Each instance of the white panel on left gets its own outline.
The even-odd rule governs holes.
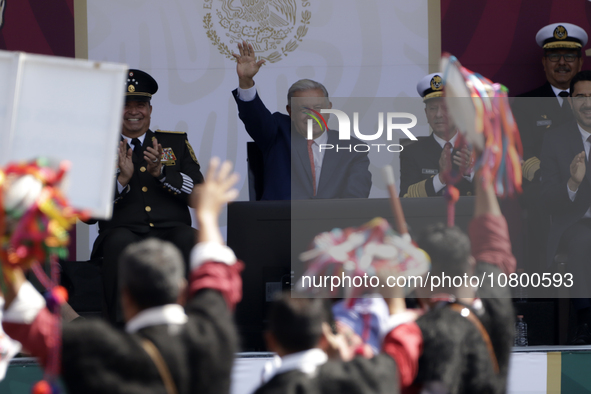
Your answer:
[[[0,159],[2,164],[9,161],[28,160],[38,157],[70,161],[72,165],[69,174],[69,187],[66,194],[73,207],[88,209],[96,218],[109,218],[111,214],[116,162],[116,149],[120,133],[127,66],[122,64],[103,63],[67,58],[22,54],[14,99],[15,108],[9,155]]]

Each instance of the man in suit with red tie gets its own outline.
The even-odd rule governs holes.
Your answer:
[[[565,278],[571,285],[570,292],[577,315],[577,326],[576,333],[570,344],[578,345],[591,344],[591,292],[589,287],[591,283],[591,172],[589,166],[589,152],[591,148],[591,71],[582,71],[573,78],[570,86],[571,98],[567,98],[574,114],[574,120],[566,123],[551,133],[547,133],[544,139],[541,155],[542,199],[552,216],[552,222],[547,240],[547,265],[551,265],[558,250],[566,251],[569,273]]]
[[[339,140],[338,132],[333,130],[325,130],[323,126],[313,123],[313,140],[307,140],[307,124],[313,112],[332,108],[326,88],[320,83],[307,79],[299,80],[291,86],[288,92],[288,103],[286,107],[289,116],[278,112],[272,113],[264,105],[257,92],[253,78],[264,63],[264,59],[257,62],[252,45],[244,42],[238,45],[240,54],[233,54],[237,60],[237,72],[239,79],[239,87],[232,92],[238,106],[239,116],[248,132],[262,152],[264,165],[264,183],[262,200],[278,200],[322,198],[368,198],[371,187],[368,153],[342,149],[319,149],[323,145],[338,146]],[[363,143],[359,140],[351,137],[348,146]],[[297,108],[292,107],[293,98],[296,102]],[[323,114],[324,119],[328,120],[329,114]]]
[[[580,27],[567,23],[554,23],[541,28],[536,35],[536,42],[543,50],[542,63],[547,81],[540,87],[517,96],[513,103],[513,111],[519,130],[523,147],[523,194],[521,198],[522,205],[527,211],[527,267],[529,271],[538,269],[544,259],[544,247],[550,222],[549,217],[543,206],[540,195],[540,157],[544,135],[573,118],[568,99],[571,79],[580,71],[583,64],[582,49],[587,43],[587,33]]]

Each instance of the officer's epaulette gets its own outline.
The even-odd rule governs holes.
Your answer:
[[[161,130],[157,129],[156,131],[155,129],[155,132],[164,133],[181,134],[186,134],[186,132],[178,131],[169,131]]]

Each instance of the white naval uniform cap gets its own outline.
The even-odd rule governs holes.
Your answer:
[[[586,45],[588,40],[588,35],[582,28],[576,25],[568,23],[554,23],[541,28],[536,35],[536,41],[539,46],[545,49],[557,49],[561,48],[572,49],[579,49]]]
[[[423,101],[433,98],[443,96],[443,79],[440,73],[434,73],[428,75],[424,77],[418,82],[417,87],[417,91],[419,95],[423,98]]]

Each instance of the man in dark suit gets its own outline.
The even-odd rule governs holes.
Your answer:
[[[544,137],[547,132],[555,129],[572,118],[570,106],[564,98],[568,96],[570,83],[575,74],[580,71],[583,63],[581,49],[587,42],[587,33],[578,26],[567,23],[554,23],[540,29],[536,36],[536,42],[544,51],[542,61],[547,81],[540,87],[517,96],[513,103],[513,111],[519,130],[523,147],[523,194],[521,198],[522,205],[527,211],[527,220],[528,268],[532,271],[538,269],[544,258],[544,245],[549,225],[549,218],[543,207],[540,195],[540,156]]]
[[[425,103],[425,113],[429,124],[433,131],[431,135],[411,144],[403,149],[400,155],[401,181],[400,186],[400,197],[427,197],[443,195],[446,187],[445,173],[450,171],[453,161],[452,176],[459,178],[455,186],[459,189],[461,195],[472,195],[472,191],[470,167],[470,155],[466,148],[454,150],[458,134],[449,117],[443,97],[443,82],[440,73],[428,74],[417,83],[417,91]],[[460,168],[465,169],[465,174],[458,175]]]
[[[171,243],[151,238],[129,246],[121,256],[121,271],[122,303],[126,322],[125,331],[118,330],[101,320],[86,320],[69,323],[62,326],[61,377],[69,393],[203,393],[218,394],[229,393],[230,375],[237,346],[237,336],[230,312],[241,298],[241,277],[242,263],[237,261],[232,251],[225,246],[217,223],[220,210],[238,195],[238,191],[232,188],[237,180],[237,175],[230,175],[231,165],[227,162],[217,172],[218,162],[212,160],[206,183],[195,192],[196,215],[200,228],[198,243],[192,252],[190,282],[186,285],[183,259],[177,248]],[[22,271],[16,268],[13,280],[8,286],[3,324],[5,330],[44,365],[52,362],[50,350],[56,344],[49,327],[59,327],[59,315],[49,314],[44,298],[26,281]]]
[[[311,119],[310,114],[304,107],[316,110],[332,108],[326,89],[321,83],[305,79],[295,83],[289,88],[287,111],[289,116],[278,112],[272,113],[266,108],[258,95],[253,78],[258,72],[265,60],[256,61],[253,46],[244,42],[238,45],[240,55],[234,54],[237,61],[237,72],[239,79],[239,88],[232,92],[238,106],[240,118],[243,122],[248,132],[262,152],[264,163],[264,188],[261,200],[277,200],[323,198],[368,198],[371,187],[371,174],[368,169],[369,163],[367,152],[356,152],[352,150],[320,149],[323,144],[338,145],[338,132],[333,130],[326,131],[316,123],[313,124],[313,140],[307,140],[307,120]],[[297,108],[292,108],[292,98],[297,99]],[[352,138],[349,142],[353,145],[362,141]],[[322,115],[328,121],[329,114]]]
[[[279,355],[281,360],[265,367],[263,378],[264,383],[254,394],[329,394],[334,393],[345,394],[352,393],[359,394],[398,393],[401,389],[409,386],[416,375],[422,340],[418,327],[414,321],[416,314],[406,310],[404,299],[400,298],[387,300],[391,315],[381,334],[384,338],[382,348],[383,352],[369,359],[359,355],[349,360],[340,359],[339,341],[327,323],[332,320],[329,311],[323,299],[291,298],[289,294],[285,294],[272,305],[269,317],[269,328],[266,334],[267,347]]]
[[[569,101],[575,120],[564,124],[551,133],[547,133],[543,144],[541,156],[542,190],[542,198],[553,219],[547,241],[547,265],[551,265],[555,255],[559,249],[567,252],[568,266],[574,286],[569,289],[577,314],[577,327],[576,334],[572,341],[573,344],[591,344],[591,333],[589,329],[591,322],[591,293],[589,289],[591,282],[591,174],[589,167],[589,152],[591,145],[591,71],[582,71],[572,79],[570,87],[571,97]]]
[[[156,81],[148,74],[142,71],[130,69],[128,73],[126,88],[126,100],[123,114],[122,137],[119,147],[119,154],[113,214],[110,220],[99,222],[99,235],[93,246],[92,257],[103,257],[102,273],[104,294],[104,311],[107,318],[114,323],[122,323],[122,317],[118,303],[118,257],[127,245],[149,237],[154,237],[172,242],[180,249],[187,265],[196,230],[191,227],[191,219],[188,207],[188,198],[195,185],[203,181],[200,166],[188,141],[186,133],[158,131],[154,132],[149,129],[152,109],[150,102],[152,95],[159,89]]]

